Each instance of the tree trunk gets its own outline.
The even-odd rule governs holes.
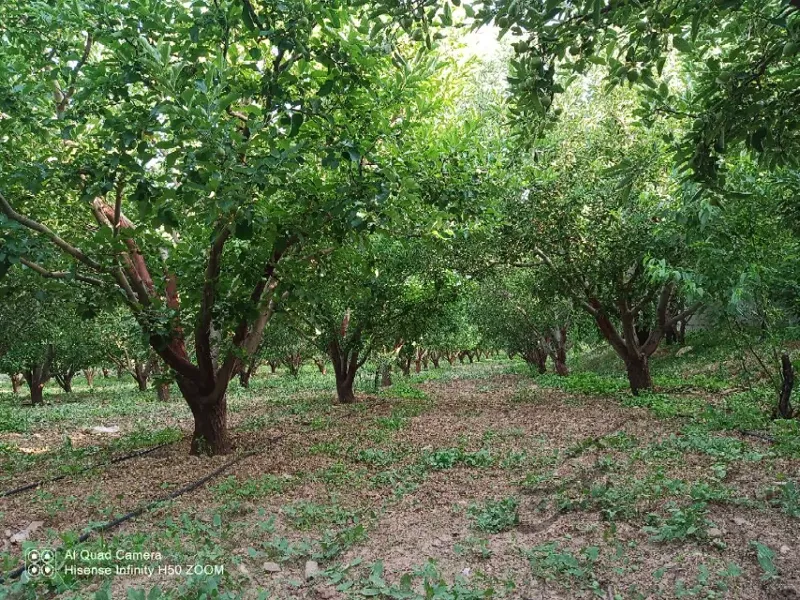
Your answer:
[[[523,355],[524,360],[532,367],[536,367],[538,374],[546,374],[546,363],[547,355],[546,351],[540,348],[536,348],[528,351]]]
[[[147,391],[147,384],[149,376],[149,371],[146,365],[138,361],[134,361],[134,368],[131,374],[137,384],[139,392]]]
[[[49,345],[43,363],[34,365],[26,371],[23,372],[23,376],[29,387],[31,400],[31,404],[36,405],[43,405],[43,387],[50,378],[50,367],[53,357],[54,351],[52,345]]]
[[[87,369],[83,369],[85,370],[83,372],[86,379],[87,383],[90,388],[93,387],[93,384],[95,376],[95,369],[91,368]]]
[[[12,388],[12,392],[18,395],[21,384],[24,379],[22,374],[13,374],[10,376]]]
[[[72,393],[73,390],[72,385],[74,374],[70,369],[66,371],[61,373],[55,373],[55,378],[58,384],[62,389],[66,393]]]
[[[792,364],[788,354],[783,353],[781,357],[782,373],[782,387],[780,392],[777,410],[777,415],[781,418],[788,419],[792,417],[793,411],[790,401],[794,383],[794,373]]]
[[[103,379],[104,378],[108,378],[109,376],[109,372],[108,368],[102,368]]]
[[[249,386],[251,375],[251,371],[248,369],[242,369],[239,373],[239,378],[240,386],[244,388],[249,388]]]
[[[35,365],[33,368],[28,370],[23,373],[24,378],[29,387],[31,404],[35,405],[39,405],[43,404],[43,388],[46,382],[47,378],[44,373],[44,369],[42,365]]]
[[[647,356],[643,355],[636,357],[628,357],[625,361],[626,370],[631,389],[633,395],[638,395],[640,390],[648,390],[652,389],[652,382],[649,365],[649,360]]]
[[[357,371],[366,362],[367,354],[359,360],[360,350],[360,331],[355,331],[343,346],[338,339],[331,341],[328,347],[329,355],[331,359],[336,381],[337,398],[340,403],[347,404],[356,402],[353,386]],[[342,325],[342,338],[346,340],[346,326]]]
[[[567,327],[561,327],[553,331],[553,336],[551,340],[551,349],[552,347],[551,357],[553,361],[556,373],[560,376],[569,376],[569,371],[566,363]]]
[[[432,353],[431,356],[431,361],[433,364],[434,368],[438,369],[440,366],[440,362],[439,364],[440,359],[440,355],[437,353]]]
[[[268,363],[270,367],[270,371],[272,374],[276,373],[276,369],[278,365],[279,364],[275,361],[268,361]]]
[[[391,364],[387,364],[382,367],[381,387],[389,387],[392,385],[391,372]]]
[[[411,360],[412,362],[411,356],[407,358],[401,358],[399,362],[400,362],[401,371],[404,376],[409,376],[411,368]]]
[[[354,377],[348,376],[340,380],[337,378],[336,386],[337,392],[337,398],[340,403],[345,404],[355,403],[356,401],[355,395],[353,389]]]
[[[321,375],[326,375],[327,371],[327,362],[323,359],[314,359],[314,362],[317,367]]]
[[[456,356],[452,353],[447,353],[445,356],[451,368],[454,364]]]
[[[195,423],[190,452],[193,455],[207,455],[211,456],[227,454],[231,450],[227,429],[227,408],[226,397],[224,393],[217,396],[203,397],[188,397],[184,391],[184,396],[192,411]]]
[[[160,402],[170,402],[170,388],[169,384],[165,382],[160,382],[162,383],[158,383],[156,387],[157,397]]]

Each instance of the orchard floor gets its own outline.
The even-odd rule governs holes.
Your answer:
[[[164,406],[145,396],[117,402],[121,386],[79,393],[75,403],[53,395],[45,408],[12,406],[1,415],[17,425],[0,433],[1,489],[66,473],[67,478],[0,500],[0,565],[4,574],[20,564],[25,548],[57,548],[57,576],[0,585],[0,598],[408,598],[728,598],[757,599],[800,598],[800,447],[797,431],[766,424],[753,398],[709,382],[632,399],[618,385],[576,375],[568,385],[553,376],[533,380],[518,363],[497,360],[448,369],[403,381],[377,395],[359,394],[359,403],[345,407],[331,404],[330,379],[308,374],[295,383],[284,376],[262,375],[248,391],[232,390],[230,424],[237,451],[258,450],[203,486],[160,505],[113,530],[77,544],[80,532],[165,496],[217,469],[233,456],[202,459],[188,456],[189,413],[178,399]],[[72,575],[64,567],[153,567],[154,574]],[[82,473],[77,469],[164,441],[168,444],[149,454]],[[769,431],[774,443],[739,432],[756,424]],[[8,538],[39,521],[24,543],[11,543]],[[160,553],[160,557],[116,558],[117,551]],[[117,426],[119,433],[99,434],[86,430],[95,425]],[[113,553],[110,561],[92,554],[81,559],[80,551]],[[6,393],[0,401],[7,408],[15,401]],[[307,578],[313,560],[320,572]],[[75,559],[66,558],[69,547],[78,551]]]

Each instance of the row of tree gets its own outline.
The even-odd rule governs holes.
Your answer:
[[[54,312],[100,313],[113,322],[103,332],[129,330],[165,365],[195,418],[192,453],[228,452],[226,392],[230,381],[282,345],[281,336],[309,341],[331,359],[340,401],[352,402],[354,376],[372,356],[387,379],[389,365],[475,349],[466,339],[475,332],[542,370],[549,355],[559,374],[567,374],[566,352],[574,324],[589,322],[624,363],[633,393],[651,388],[650,359],[666,337],[678,336],[698,310],[764,314],[767,304],[788,319],[796,308],[798,263],[795,198],[798,180],[797,89],[798,9],[788,0],[687,1],[645,9],[627,2],[546,0],[524,3],[502,0],[470,6],[454,0],[327,2],[312,0],[195,0],[184,2],[74,0],[69,3],[0,6],[5,31],[0,43],[0,264],[10,296],[33,298],[29,278],[53,284]],[[512,36],[513,57],[480,65],[462,59],[455,42],[459,25],[488,23]],[[302,352],[280,353],[294,369]],[[27,310],[24,299],[2,310]]]

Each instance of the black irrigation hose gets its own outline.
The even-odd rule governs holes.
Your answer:
[[[37,488],[42,485],[62,480],[70,476],[80,474],[95,469],[122,462],[129,459],[148,454],[160,448],[180,442],[185,438],[182,437],[171,442],[166,442],[147,449],[135,451],[135,452],[115,458],[110,461],[86,467],[74,473],[60,475],[50,479],[37,481],[9,490],[0,493],[0,498],[11,496],[33,489]],[[230,429],[235,432],[239,427]]]
[[[760,432],[749,430],[737,430],[743,435],[744,435],[760,439],[769,443],[774,443],[776,442],[775,438],[766,434]]]
[[[0,498],[11,496],[31,489],[34,489],[42,485],[62,480],[70,476],[86,472],[98,468],[122,462],[140,456],[148,454],[160,448],[177,443],[181,439],[170,442],[166,442],[147,449],[138,450],[132,453],[114,458],[109,461],[86,467],[74,473],[59,475],[50,479],[36,481],[7,491],[0,492]]]
[[[261,449],[246,452],[230,460],[200,479],[136,509],[123,516],[95,527],[84,533],[78,538],[77,543],[85,542],[92,534],[109,530],[118,526],[123,523],[136,517],[167,501],[172,500],[199,487],[239,462],[266,449],[266,446]],[[12,579],[20,577],[25,570],[24,564],[0,578],[0,584]],[[270,444],[282,439],[286,434],[268,440]]]

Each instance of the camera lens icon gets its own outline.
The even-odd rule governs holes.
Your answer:
[[[36,577],[40,575],[50,577],[55,574],[55,552],[51,549],[41,549],[32,548],[26,554],[25,558],[27,574],[31,577]]]

